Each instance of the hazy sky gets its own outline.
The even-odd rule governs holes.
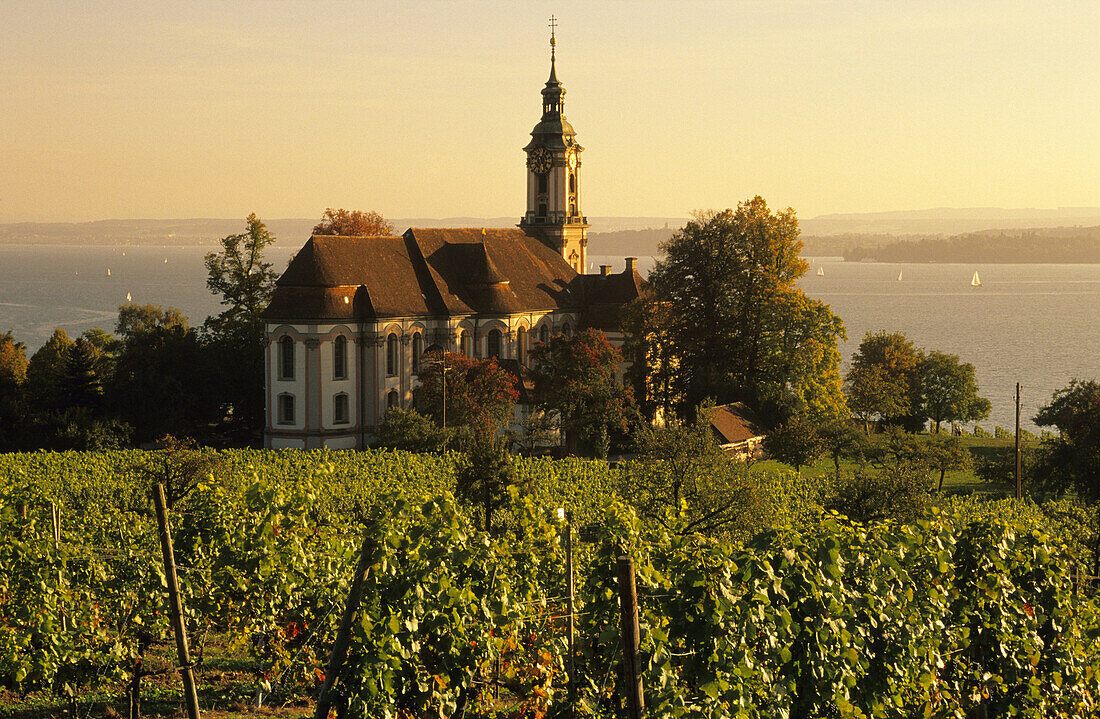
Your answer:
[[[774,207],[793,206],[801,215],[952,206],[1050,207],[1100,205],[1100,2],[879,2],[770,0],[758,2],[222,2],[118,2],[3,0],[0,4],[0,222],[126,218],[242,217],[255,210],[262,218],[317,217],[326,206],[377,210],[390,217],[520,216],[524,208],[524,146],[540,113],[540,91],[549,71],[548,16],[558,15],[558,73],[567,90],[565,109],[583,145],[584,211],[591,216],[685,216],[695,208],[722,208],[759,193]]]

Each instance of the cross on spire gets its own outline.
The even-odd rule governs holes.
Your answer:
[[[554,59],[556,44],[556,34],[557,20],[555,16],[552,14],[547,25],[551,28],[551,34],[550,43],[552,50],[552,62]]]

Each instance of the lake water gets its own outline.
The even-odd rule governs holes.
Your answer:
[[[815,258],[810,272],[800,283],[808,295],[826,302],[844,321],[849,340],[840,348],[845,367],[866,331],[902,331],[920,347],[953,353],[975,366],[980,393],[993,403],[993,415],[983,426],[1013,426],[1015,382],[1022,383],[1023,426],[1034,430],[1030,418],[1048,401],[1053,391],[1075,378],[1100,378],[1100,265],[986,265],[846,263],[838,258]],[[206,290],[203,254],[213,248],[180,247],[52,246],[0,245],[0,333],[10,330],[34,352],[58,326],[73,336],[95,325],[113,331],[119,305],[125,303],[129,292],[133,302],[178,307],[196,325],[221,310],[217,299]],[[276,245],[268,249],[271,261],[281,270],[298,247]],[[622,257],[591,257],[592,265],[610,264],[614,272],[622,271]],[[642,257],[638,267],[644,276],[652,266],[653,259]],[[969,287],[975,269],[981,274],[983,288]]]

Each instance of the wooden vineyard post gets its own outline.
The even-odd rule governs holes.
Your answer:
[[[163,485],[157,482],[153,492],[162,550],[169,601],[169,614],[175,636],[180,667],[179,671],[183,682],[187,711],[190,719],[199,719],[200,715],[197,693],[188,650],[188,644],[184,624],[182,603],[180,597],[170,529]]]
[[[623,677],[628,719],[641,719],[644,713],[643,687],[638,664],[638,652],[640,641],[640,635],[634,565],[632,557],[621,552],[617,560],[621,615],[621,632],[623,647]]]
[[[373,540],[367,536],[362,543],[360,553],[337,635],[334,642],[329,662],[326,668],[325,680],[319,696],[315,712],[315,719],[327,719],[332,700],[331,693],[337,677],[347,655],[352,629],[352,625],[359,606],[371,555],[373,554]]]
[[[1022,499],[1022,467],[1021,456],[1020,433],[1020,384],[1017,382],[1016,387],[1015,422],[1015,499],[1019,500]]]
[[[567,641],[568,657],[567,662],[568,716],[573,718],[575,711],[575,646],[574,583],[572,553],[572,529],[571,524],[567,523],[565,529],[565,541],[567,596]]]

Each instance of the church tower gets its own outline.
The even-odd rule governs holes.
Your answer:
[[[579,273],[585,273],[587,265],[587,220],[581,211],[580,154],[584,148],[577,143],[575,130],[566,119],[563,112],[564,88],[556,77],[555,61],[556,41],[555,35],[556,19],[551,17],[551,73],[542,92],[542,117],[531,133],[532,141],[525,147],[527,172],[527,195],[526,212],[519,225],[528,234],[537,237],[561,254],[568,264]]]

